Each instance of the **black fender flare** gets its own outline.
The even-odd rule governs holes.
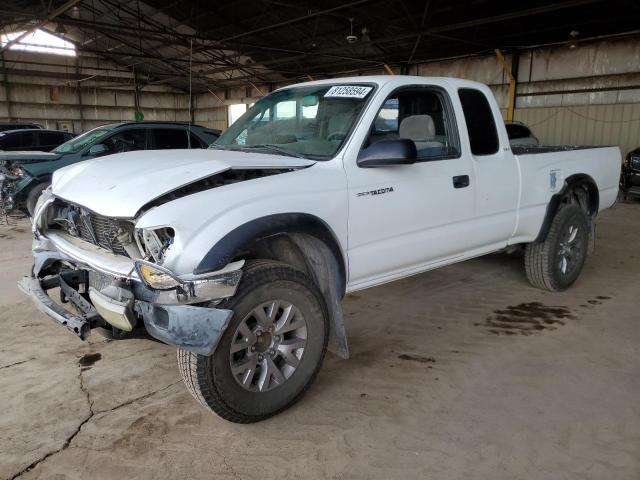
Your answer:
[[[552,221],[569,191],[577,186],[585,186],[589,193],[588,213],[591,220],[596,218],[599,208],[599,191],[595,180],[590,176],[586,174],[574,174],[565,179],[563,187],[560,191],[552,196],[548,204],[543,222],[540,230],[534,242],[539,243],[544,242],[550,230]]]
[[[213,245],[194,270],[193,274],[201,274],[215,271],[222,268],[237,256],[242,251],[248,249],[253,243],[268,237],[283,234],[298,233],[307,234],[317,238],[325,243],[336,258],[343,283],[342,288],[343,293],[346,285],[346,262],[341,248],[336,236],[328,224],[318,217],[307,213],[280,213],[257,218],[241,225],[228,233]]]

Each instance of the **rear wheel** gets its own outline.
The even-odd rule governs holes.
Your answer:
[[[209,357],[178,349],[178,362],[181,375],[192,395],[202,404],[227,420],[238,423],[250,423],[265,419],[289,407],[299,399],[315,378],[325,355],[328,337],[328,319],[324,301],[318,289],[305,273],[286,264],[273,261],[254,261],[245,266],[241,283],[235,296],[223,302],[217,307],[232,309],[234,314],[213,355]]]
[[[525,251],[525,268],[528,280],[534,286],[552,291],[562,291],[571,286],[577,279],[585,262],[589,245],[589,222],[584,211],[576,205],[566,205],[559,210],[553,220],[545,242],[528,244]]]

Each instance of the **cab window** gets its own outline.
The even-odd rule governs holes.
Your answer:
[[[433,87],[417,87],[403,88],[395,91],[387,98],[378,112],[371,129],[370,135],[366,146],[382,140],[395,139],[409,139],[415,143],[419,159],[453,158],[459,156],[459,144],[456,132],[454,119],[448,96],[443,90]]]
[[[188,142],[187,131],[182,129],[152,129],[153,140],[154,139],[152,148],[157,150],[162,149],[188,149]]]
[[[34,132],[17,132],[12,134],[8,135],[2,144],[2,148],[6,150],[18,150],[31,147],[34,145],[35,140],[35,136]]]
[[[107,147],[109,153],[119,153],[131,151],[142,150],[146,148],[146,129],[132,129],[120,132],[113,135],[108,138],[101,143]]]
[[[471,151],[473,155],[483,156],[497,153],[499,146],[499,141],[494,116],[489,103],[485,95],[481,91],[467,88],[459,90],[459,96],[463,110],[468,133]]]

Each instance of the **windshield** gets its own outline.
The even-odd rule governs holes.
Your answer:
[[[255,151],[321,159],[334,156],[348,136],[358,117],[371,96],[374,87],[369,84],[328,84],[305,87],[295,87],[277,91],[260,100],[248,111],[226,130],[210,148],[219,148]]]
[[[98,127],[74,138],[60,145],[52,151],[56,153],[77,153],[106,134],[112,131],[112,128],[104,127]]]

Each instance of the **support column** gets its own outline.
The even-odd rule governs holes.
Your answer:
[[[2,81],[5,91],[7,110],[7,117],[9,121],[14,120],[12,104],[10,97],[11,93],[10,85],[6,71],[6,65],[4,59],[4,54],[0,52],[0,64],[2,68],[3,72],[3,81]]]
[[[512,65],[510,68],[507,64],[505,57],[499,49],[495,49],[496,55],[504,71],[509,79],[509,90],[508,94],[507,121],[513,121],[514,117],[515,103],[517,87],[517,77],[518,55],[515,51],[512,55]]]
[[[76,82],[76,92],[80,124],[80,132],[77,133],[82,133],[85,131],[85,127],[83,107],[83,102],[80,82]],[[79,57],[76,57],[76,74],[77,78],[80,78],[80,72]]]

